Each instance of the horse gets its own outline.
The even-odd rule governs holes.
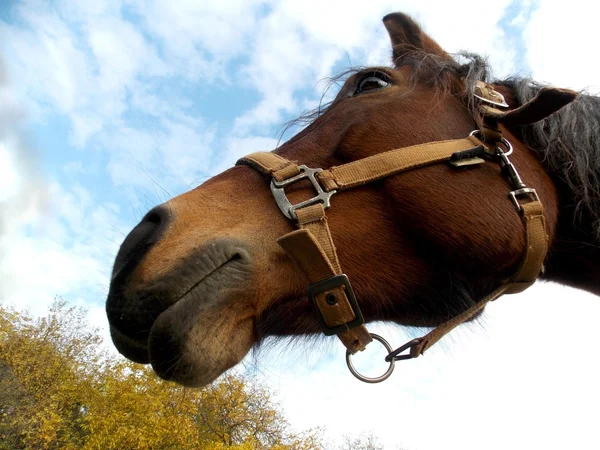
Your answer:
[[[160,377],[189,386],[205,386],[239,362],[268,336],[338,335],[348,347],[348,356],[363,349],[373,339],[381,339],[366,332],[365,323],[387,320],[404,326],[439,327],[434,339],[416,340],[389,354],[388,361],[417,356],[457,324],[476,318],[488,301],[523,289],[539,278],[600,294],[600,98],[542,86],[530,79],[515,77],[491,81],[486,61],[474,54],[449,55],[407,15],[393,12],[382,19],[391,39],[393,66],[353,69],[334,100],[311,117],[308,126],[271,153],[254,154],[196,188],[150,210],[125,239],[116,256],[106,306],[112,340],[120,353],[133,361],[151,366]],[[342,181],[344,168],[354,176],[363,169],[371,171],[345,193]],[[390,156],[410,159],[398,170],[389,170],[383,161]],[[534,203],[539,210],[530,234],[524,209]],[[431,164],[421,161],[438,149],[446,153]],[[388,173],[380,177],[370,175],[383,167]],[[526,265],[530,274],[516,279]]]

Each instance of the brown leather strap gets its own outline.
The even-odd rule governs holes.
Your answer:
[[[318,203],[296,211],[299,227],[308,230],[312,234],[320,245],[324,255],[334,269],[335,274],[341,274],[341,269],[335,247],[328,224],[327,218],[322,204]],[[309,280],[312,282],[321,281],[319,280]]]
[[[316,175],[326,191],[337,190],[343,190],[367,183],[405,171],[448,160],[454,153],[478,146],[483,145],[476,137],[471,136],[467,138],[428,143],[392,150],[325,170]]]
[[[546,230],[542,204],[538,199],[520,205],[522,217],[524,223],[526,244],[523,260],[517,272],[511,279],[465,311],[433,329],[432,331],[416,341],[410,348],[410,356],[414,358],[419,356],[457,326],[473,317],[477,313],[483,309],[487,303],[495,300],[505,294],[512,294],[521,292],[531,286],[539,276],[547,251],[548,236]]]
[[[264,174],[272,176],[278,181],[281,181],[292,177],[300,173],[298,165],[272,152],[255,152],[244,157],[237,161],[236,165],[247,165]]]
[[[429,348],[436,343],[443,337],[459,325],[470,319],[487,305],[491,301],[495,300],[504,294],[510,285],[504,284],[462,313],[454,317],[440,325],[424,336],[417,340],[416,344],[410,347],[410,356],[414,358],[420,356]]]
[[[315,204],[295,211],[300,230],[288,234],[280,238],[278,242],[299,265],[312,285],[342,273],[340,265],[322,204]],[[315,295],[314,302],[327,328],[341,327],[352,322],[357,318],[348,297],[344,286],[338,286]],[[264,174],[273,176],[277,181],[283,181],[300,173],[299,166],[271,152],[256,152],[239,160],[237,164],[247,165]],[[336,334],[352,354],[364,349],[372,339],[369,333],[364,325],[360,325]],[[332,297],[336,299],[335,303],[331,302]]]
[[[323,171],[317,175],[325,190],[345,189],[366,183],[404,171],[447,160],[457,152],[482,145],[475,136],[465,138],[417,145],[390,151]],[[294,232],[280,238],[278,242],[301,267],[311,284],[313,284],[342,273],[322,204],[316,204],[296,210],[298,225],[303,233]],[[331,328],[352,322],[356,317],[343,286],[339,286],[316,295],[315,303],[327,327]],[[243,158],[237,163],[250,166],[264,174],[273,176],[276,180],[281,181],[298,174],[299,170],[297,165],[273,153],[257,152]],[[364,324],[342,332],[337,335],[352,354],[362,349],[372,340]],[[327,302],[327,295],[334,295],[337,301],[334,305]]]
[[[320,282],[342,273],[323,207],[320,203],[305,208],[297,210],[298,223],[301,228],[278,239],[278,242],[296,262],[303,271],[311,284]],[[315,297],[314,302],[327,328],[332,328],[351,323],[356,319],[356,315],[349,300],[344,286],[338,286],[319,293]],[[336,334],[352,354],[363,349],[373,340],[364,325],[360,325]]]
[[[527,203],[521,204],[521,213],[524,224],[525,232],[525,249],[523,261],[518,271],[512,279],[509,287],[506,292],[510,294],[522,292],[533,284],[542,270],[548,247],[548,238],[543,207],[539,200],[535,200]]]

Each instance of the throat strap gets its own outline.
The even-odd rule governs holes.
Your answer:
[[[525,204],[515,200],[515,205],[521,216],[524,226],[525,250],[520,267],[510,280],[504,283],[482,299],[466,310],[438,326],[424,336],[413,340],[391,353],[385,360],[398,359],[406,359],[402,352],[409,349],[409,357],[414,358],[419,356],[443,337],[459,325],[472,318],[484,308],[488,303],[497,299],[503,295],[519,293],[530,287],[535,281],[541,272],[548,247],[548,238],[543,207],[534,191],[534,196],[525,198]]]
[[[493,301],[505,294],[511,284],[504,284],[460,314],[439,325],[430,332],[422,337],[414,340],[394,351],[386,358],[388,361],[397,357],[406,349],[409,349],[409,357],[414,358],[419,356],[436,343],[443,337],[459,325],[474,317],[478,313],[491,301]]]

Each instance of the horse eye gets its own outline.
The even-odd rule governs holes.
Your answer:
[[[386,87],[390,84],[386,77],[383,74],[379,75],[377,76],[373,75],[363,78],[360,82],[357,88],[354,93],[354,95],[360,94],[364,92],[380,89]]]

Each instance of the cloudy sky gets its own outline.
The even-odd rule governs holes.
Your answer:
[[[42,313],[55,295],[89,308],[93,323],[105,328],[103,308],[112,261],[122,239],[148,209],[203,182],[249,152],[274,148],[282,123],[317,104],[326,86],[323,79],[351,65],[387,64],[391,53],[381,17],[390,11],[410,12],[447,51],[470,50],[488,55],[498,77],[519,74],[564,87],[600,92],[600,60],[596,55],[598,6],[582,0],[559,1],[378,1],[155,0],[31,1],[0,0],[0,300]],[[245,360],[244,368],[278,390],[291,423],[298,427],[325,426],[333,442],[343,434],[372,430],[389,449],[531,449],[598,448],[597,406],[600,402],[600,370],[595,358],[600,337],[595,318],[600,317],[600,301],[591,295],[549,284],[538,284],[526,293],[501,300],[490,306],[481,322],[454,333],[420,359],[400,364],[388,382],[375,386],[362,384],[346,373],[341,346],[333,340],[304,346],[281,344]],[[398,345],[419,331],[383,326],[373,327]]]

